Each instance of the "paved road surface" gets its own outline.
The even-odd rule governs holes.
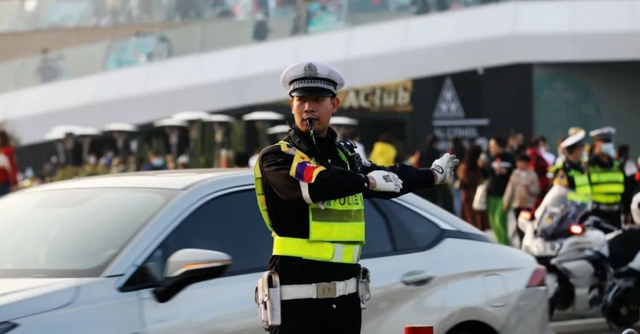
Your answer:
[[[620,334],[624,331],[620,330],[610,330],[605,321],[601,317],[596,319],[584,319],[561,321],[553,322],[552,326],[554,330],[557,334]]]

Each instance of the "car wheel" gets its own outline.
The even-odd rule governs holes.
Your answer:
[[[474,330],[466,328],[467,329],[462,329],[462,331],[457,331],[447,334],[495,334],[495,331],[494,331],[487,329],[479,328],[478,330]]]
[[[497,334],[497,332],[491,327],[484,323],[476,321],[471,321],[463,323],[456,326],[450,330],[447,334]]]

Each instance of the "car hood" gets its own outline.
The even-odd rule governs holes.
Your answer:
[[[79,292],[78,279],[49,279],[27,278],[25,279],[0,279],[0,322],[29,316],[49,311],[63,307],[73,302]]]

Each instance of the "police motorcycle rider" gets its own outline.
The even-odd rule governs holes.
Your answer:
[[[568,135],[563,138],[558,145],[558,156],[555,161],[554,164],[549,167],[549,173],[546,175],[554,181],[562,168],[564,163],[566,159],[566,148],[561,145],[570,137],[582,131],[586,131],[580,127],[571,127],[568,131]],[[581,159],[585,166],[588,159],[585,148],[582,153],[583,155]]]
[[[591,213],[603,219],[616,228],[621,228],[622,200],[625,189],[625,176],[618,161],[614,159],[615,151],[613,140],[615,129],[611,127],[604,127],[590,132],[593,142],[593,153],[588,162],[588,166],[589,180],[591,184],[592,200]]]
[[[563,158],[552,168],[555,175],[552,188],[545,197],[536,212],[538,232],[542,232],[540,237],[547,240],[562,240],[561,246],[553,252],[551,258],[544,250],[538,260],[547,267],[550,274],[549,280],[552,294],[550,301],[550,316],[557,310],[564,310],[573,307],[577,310],[587,310],[600,301],[604,293],[609,275],[605,236],[606,231],[580,232],[580,237],[569,234],[570,226],[578,222],[588,224],[599,230],[604,226],[602,220],[590,216],[589,207],[591,200],[591,187],[584,159],[586,133],[583,129],[571,128],[568,137],[559,144],[563,152]],[[548,225],[547,219],[556,215],[552,212],[563,212],[559,217],[569,220]],[[563,202],[559,208],[557,198],[566,198],[567,202]],[[591,291],[598,291],[596,295],[591,295]],[[594,272],[585,276],[590,269]],[[583,251],[585,247],[593,252]],[[585,279],[594,280],[588,284]],[[529,241],[529,246],[534,243]],[[581,240],[575,238],[586,238]]]
[[[591,187],[588,176],[587,170],[582,161],[584,150],[584,139],[586,134],[584,130],[579,130],[565,139],[561,144],[564,151],[564,159],[558,165],[554,166],[555,174],[553,184],[563,186],[571,189],[566,198],[572,201],[582,203],[589,203],[591,199]]]
[[[337,142],[337,135],[329,126],[330,117],[336,113],[340,104],[336,92],[344,86],[344,78],[335,68],[320,62],[300,62],[290,66],[282,73],[281,82],[290,95],[290,103],[295,122],[286,139],[263,150],[254,170],[258,203],[264,219],[274,238],[274,246],[268,270],[260,280],[256,289],[256,298],[262,327],[272,333],[286,334],[291,333],[360,333],[362,310],[370,295],[368,291],[368,271],[358,264],[365,242],[364,197],[393,198],[418,189],[445,182],[458,162],[455,156],[447,154],[435,161],[430,169],[417,169],[406,165],[378,166],[362,160],[355,150],[355,145],[348,141]]]

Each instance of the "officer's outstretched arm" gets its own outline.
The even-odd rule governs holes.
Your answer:
[[[453,173],[453,169],[459,162],[455,155],[446,154],[434,162],[430,168],[419,169],[403,164],[398,164],[387,167],[379,166],[372,163],[363,166],[363,172],[368,173],[374,170],[383,170],[395,173],[403,182],[403,187],[400,193],[367,191],[364,193],[365,197],[390,198],[401,196],[407,193],[415,191],[421,188],[428,187],[438,184],[444,183]]]
[[[365,175],[353,172],[347,169],[334,166],[325,167],[286,153],[276,146],[265,149],[259,158],[261,171],[263,178],[275,191],[280,197],[286,200],[303,200],[308,203],[340,198],[364,192],[369,188],[369,180]]]
[[[373,164],[371,166],[363,168],[363,172],[368,173],[375,170],[382,170],[395,173],[403,182],[403,188],[399,193],[391,192],[379,192],[366,189],[363,195],[367,198],[384,198],[388,199],[398,197],[408,193],[412,192],[421,188],[433,186],[435,183],[435,177],[433,173],[430,169],[420,169],[402,164],[398,164],[386,167]]]

